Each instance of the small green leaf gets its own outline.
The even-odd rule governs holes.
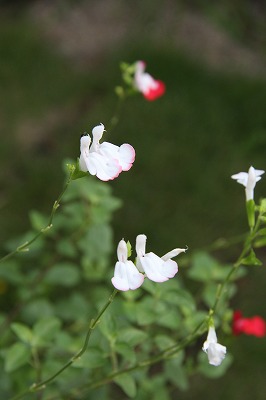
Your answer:
[[[80,170],[79,165],[79,159],[77,159],[77,160],[74,171],[72,175],[72,180],[76,180],[82,178],[89,175],[87,174],[89,173]],[[73,168],[73,165],[70,166]],[[68,163],[67,166],[69,165]]]
[[[84,354],[72,364],[73,367],[78,368],[88,368],[92,369],[102,367],[106,362],[106,360],[103,353],[100,349],[91,347],[92,348],[88,348],[88,349],[85,354]]]
[[[262,228],[264,229],[260,229],[257,234],[261,236],[265,236],[266,234],[266,228]]]
[[[80,280],[80,272],[78,268],[75,264],[69,263],[62,263],[55,265],[47,274],[44,281],[50,284],[63,286],[67,287],[71,287],[76,285]]]
[[[115,346],[115,351],[121,355],[122,355],[125,360],[133,364],[134,363],[136,362],[136,354],[133,347],[126,343],[116,343]]]
[[[127,396],[131,398],[135,397],[136,393],[136,385],[135,381],[131,375],[124,373],[126,374],[123,374],[114,378],[114,382],[124,391]]]
[[[130,241],[127,241],[126,245],[127,247],[127,252],[128,254],[127,255],[129,259],[132,253],[132,247]]]
[[[141,343],[147,339],[147,333],[141,330],[134,328],[129,327],[127,328],[121,329],[119,332],[119,342],[124,342],[130,345],[131,346],[135,346]]]
[[[262,265],[262,262],[257,258],[255,253],[253,249],[252,249],[247,257],[246,257],[241,260],[241,264],[245,265],[260,266]]]
[[[185,367],[182,363],[183,363],[184,353],[180,352],[176,358],[166,361],[164,367],[166,377],[177,387],[182,390],[186,390],[188,387],[188,380],[187,373]]]
[[[231,268],[231,266],[219,264],[216,259],[215,259],[206,252],[198,252],[193,255],[192,265],[188,272],[189,277],[194,280],[204,282],[209,282],[210,280],[219,281],[225,279],[228,273]]]
[[[7,351],[5,355],[5,371],[7,372],[11,372],[26,364],[29,360],[31,355],[31,351],[29,347],[22,343],[16,343],[10,347]]]
[[[158,347],[160,350],[164,350],[174,345],[175,343],[175,342],[172,338],[167,335],[160,334],[155,337],[155,342]]]
[[[12,323],[11,326],[11,328],[21,341],[26,343],[29,344],[31,343],[32,339],[33,336],[32,331],[29,327],[23,324],[19,323]]]
[[[51,316],[52,317],[46,317],[41,319],[37,321],[33,328],[34,340],[34,345],[38,347],[39,346],[41,346],[49,344],[52,339],[54,338],[58,331],[60,327],[61,323],[59,319],[55,317]]]
[[[266,212],[266,198],[265,198],[261,200],[260,207],[260,212],[261,214],[265,214]]]
[[[32,210],[29,215],[32,227],[36,230],[39,231],[44,228],[47,224],[47,217],[46,217],[38,211]]]
[[[110,314],[104,314],[101,318],[99,324],[99,329],[108,340],[113,341],[113,340],[117,335],[117,331],[115,318]]]

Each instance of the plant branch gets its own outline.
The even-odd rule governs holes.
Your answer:
[[[27,241],[19,246],[14,250],[9,253],[0,259],[0,263],[4,262],[12,257],[16,254],[21,252],[25,252],[29,251],[29,248],[31,244],[35,242],[38,238],[51,229],[53,225],[52,224],[54,216],[56,212],[60,205],[60,202],[70,183],[71,183],[74,172],[74,169],[72,169],[69,174],[68,178],[62,191],[57,199],[54,203],[51,212],[47,225],[43,228],[29,241]]]

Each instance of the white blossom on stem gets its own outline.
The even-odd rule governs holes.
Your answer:
[[[92,143],[89,135],[82,136],[80,142],[80,155],[79,164],[81,171],[87,171],[92,175],[96,175],[101,180],[106,181],[114,179],[123,171],[127,171],[131,168],[135,158],[135,150],[130,144],[122,144],[120,147],[107,142],[100,143],[100,139],[101,139],[105,129],[103,124],[99,125],[94,127],[92,131],[93,140]]]
[[[166,281],[171,278],[173,278],[178,271],[178,266],[176,262],[171,259],[181,253],[186,251],[186,249],[177,248],[169,252],[162,257],[160,257],[153,253],[154,252],[145,253],[147,237],[143,234],[137,235],[136,242],[137,262],[136,264],[139,271],[144,272],[147,278],[155,282],[162,282]]]
[[[214,366],[219,366],[222,362],[225,357],[226,353],[226,347],[222,345],[217,342],[217,338],[214,326],[210,326],[209,329],[207,339],[204,343],[202,348],[205,353],[207,353],[208,357],[209,363],[210,364]]]
[[[248,173],[246,172],[241,172],[237,174],[232,175],[231,177],[244,186],[245,186],[246,200],[246,201],[253,200],[254,198],[254,190],[256,183],[257,182],[261,179],[261,175],[266,171],[262,170],[257,170],[251,166],[249,169]]]
[[[144,274],[140,273],[132,261],[127,260],[127,256],[128,254],[126,242],[123,240],[121,240],[118,245],[117,252],[118,260],[115,265],[114,276],[111,281],[115,288],[121,291],[135,290],[141,286],[144,280]]]
[[[165,92],[165,85],[162,81],[158,80],[155,80],[151,75],[146,72],[145,71],[146,63],[143,61],[137,61],[136,66],[134,78],[134,82],[136,87],[143,95],[147,100],[152,101],[163,95]]]

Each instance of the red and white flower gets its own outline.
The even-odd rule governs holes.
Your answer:
[[[165,93],[165,83],[159,80],[155,80],[151,75],[146,72],[145,71],[146,63],[143,61],[137,61],[136,64],[134,79],[135,86],[143,95],[147,100],[151,101],[155,100],[160,97]]]

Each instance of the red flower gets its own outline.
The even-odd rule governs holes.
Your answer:
[[[259,316],[255,316],[251,318],[243,318],[242,315],[241,311],[238,310],[234,312],[232,326],[232,330],[234,335],[238,335],[242,333],[249,335],[253,335],[257,337],[264,337],[266,334],[266,324],[265,320],[261,317]]]
[[[165,92],[165,83],[159,80],[155,80],[154,82],[154,86],[150,87],[145,91],[147,92],[143,92],[144,97],[148,100],[151,101],[156,100],[157,98],[162,96]]]
[[[145,71],[146,63],[143,61],[136,62],[135,77],[134,75],[135,86],[143,95],[147,100],[151,101],[155,100],[160,97],[164,94],[166,89],[165,86],[164,82],[154,79],[151,75],[146,72]]]

